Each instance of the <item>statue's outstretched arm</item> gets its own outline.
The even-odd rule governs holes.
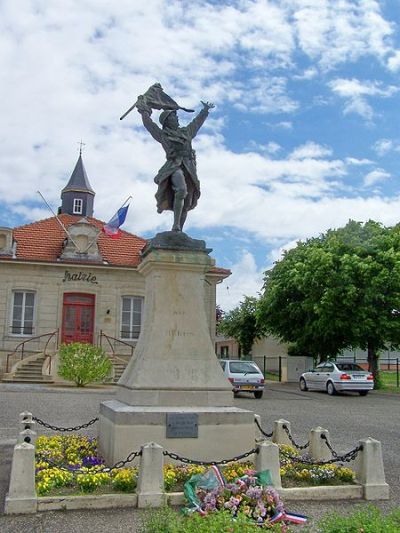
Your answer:
[[[207,102],[202,102],[203,108],[191,122],[187,126],[187,130],[189,131],[191,138],[195,137],[197,133],[205,121],[209,113],[209,109],[214,108],[214,104]]]
[[[142,118],[143,125],[149,132],[156,141],[161,142],[161,133],[162,131],[160,127],[152,120],[150,116],[152,111],[150,107],[145,104],[145,102],[140,102],[140,96],[136,105],[136,106]]]

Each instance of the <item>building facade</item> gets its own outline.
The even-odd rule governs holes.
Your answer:
[[[118,239],[112,239],[101,231],[105,223],[93,217],[94,199],[95,194],[90,185],[80,154],[68,184],[61,193],[62,202],[57,216],[15,228],[0,228],[0,371],[3,378],[23,380],[23,367],[34,361],[41,369],[42,375],[55,379],[57,347],[62,343],[81,342],[100,344],[112,355],[125,359],[130,357],[139,336],[144,305],[144,280],[137,270],[146,240],[123,230]],[[206,275],[204,285],[204,303],[209,318],[210,334],[214,341],[215,332],[215,285],[230,274],[226,269],[213,268]]]

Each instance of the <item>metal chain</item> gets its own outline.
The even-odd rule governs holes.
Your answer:
[[[272,437],[273,433],[274,432],[269,433],[265,432],[260,425],[258,420],[259,419],[255,418],[255,423],[262,434],[263,435],[268,438]]]
[[[49,424],[34,416],[33,415],[32,420],[36,422],[40,425],[46,428],[50,429],[54,431],[67,432],[71,432],[76,431],[87,428],[97,422],[99,419],[98,417],[94,418],[87,423],[80,425],[81,426],[70,427],[64,428],[66,427],[60,427]]]
[[[279,452],[285,457],[286,457],[292,461],[298,463],[318,466],[323,465],[330,464],[338,462],[349,462],[353,460],[357,457],[358,453],[363,450],[363,446],[361,445],[341,456],[337,456],[333,459],[322,461],[314,461],[308,458],[295,456],[282,450]]]
[[[337,458],[338,456],[337,452],[333,449],[326,435],[325,434],[321,434],[321,439],[325,440],[326,445],[330,451],[332,455],[333,458]]]
[[[232,462],[236,462],[240,460],[248,457],[251,455],[259,453],[259,448],[253,448],[253,449],[240,455],[234,457],[229,459],[225,459],[218,461],[203,461],[195,460],[184,457],[182,457],[175,453],[166,451],[163,452],[163,455],[169,457],[174,460],[179,461],[186,464],[193,464],[203,466],[213,465],[214,466],[221,465],[225,465]]]
[[[49,465],[57,468],[64,471],[67,471],[73,474],[77,474],[82,473],[82,474],[95,473],[108,473],[115,469],[119,469],[124,467],[128,463],[132,462],[136,458],[142,455],[142,450],[139,451],[131,452],[125,460],[117,461],[113,466],[109,467],[104,467],[100,469],[93,471],[88,470],[68,468],[64,466],[61,466],[54,462],[48,459],[44,456],[38,453],[36,455],[38,459],[46,461]]]
[[[306,444],[302,445],[296,443],[292,435],[291,434],[289,429],[287,425],[283,423],[282,427],[285,431],[290,441],[294,447],[300,450],[303,450],[310,446],[309,440]]]

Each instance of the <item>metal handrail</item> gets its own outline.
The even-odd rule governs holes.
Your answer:
[[[113,357],[117,357],[115,352],[115,348],[112,343],[111,340],[129,347],[131,352],[130,355],[132,358],[134,350],[134,346],[126,342],[119,339],[106,334],[101,330],[100,330],[98,343],[101,348],[102,346],[102,339],[105,338],[105,339],[108,343],[111,349],[112,355]]]
[[[17,354],[19,349],[21,348],[21,355],[20,360],[22,361],[25,356],[25,344],[34,340],[40,339],[44,337],[49,337],[44,347],[43,352],[46,357],[49,355],[46,352],[48,346],[51,339],[56,335],[56,347],[58,347],[58,335],[59,331],[58,329],[53,332],[44,334],[38,336],[32,337],[21,342],[17,345],[13,352],[7,354],[6,365],[6,372],[9,373],[9,362],[11,357]]]

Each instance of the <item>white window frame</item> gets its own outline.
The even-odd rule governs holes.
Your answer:
[[[29,337],[34,334],[35,326],[36,308],[37,302],[36,304],[37,296],[36,291],[23,289],[14,289],[12,292],[12,300],[10,322],[10,333],[12,336],[23,337]],[[25,322],[27,309],[26,302],[26,294],[33,294],[32,319],[31,333],[25,333],[24,331],[26,327]],[[16,327],[21,331],[17,332],[14,331],[15,302],[16,294],[22,294],[22,303],[21,307],[22,309],[20,323],[21,325]]]
[[[79,198],[74,198],[73,201],[73,214],[82,214],[83,212],[83,200]]]
[[[121,295],[121,302],[120,325],[119,337],[121,340],[128,341],[132,341],[137,340],[139,336],[142,323],[143,312],[144,306],[144,299],[142,296],[134,295]],[[124,325],[127,325],[126,320],[124,323],[124,314],[128,312],[124,310],[124,299],[130,299],[129,319],[128,330],[126,333],[124,330]],[[134,310],[134,302],[140,301],[141,307],[140,314],[135,311]],[[134,332],[134,328],[138,328],[137,336]],[[139,315],[139,320],[137,320],[138,313]]]

